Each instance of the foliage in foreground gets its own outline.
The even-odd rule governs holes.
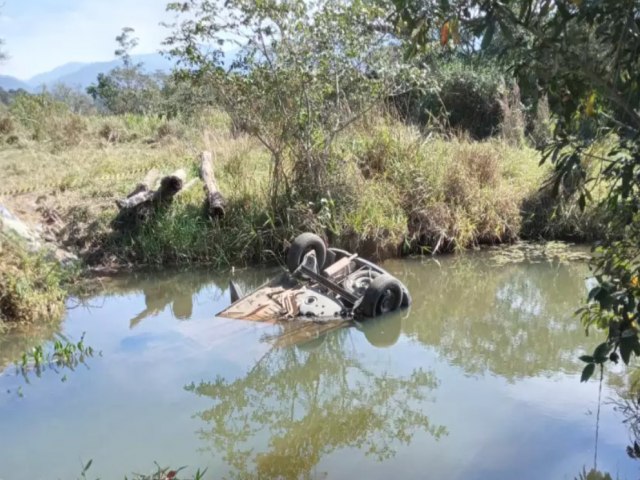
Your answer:
[[[30,254],[15,240],[0,234],[0,327],[25,322],[49,322],[59,320],[64,312],[64,301],[67,293],[62,286],[64,273],[60,265],[41,254]]]
[[[597,284],[590,292],[587,305],[582,311],[583,322],[587,328],[594,325],[607,330],[607,341],[597,349],[585,368],[583,379],[588,379],[595,370],[595,364],[621,359],[628,364],[632,353],[640,357],[640,342],[638,338],[640,310],[640,159],[640,85],[636,79],[640,64],[640,4],[634,0],[574,1],[509,0],[430,2],[395,0],[397,28],[405,34],[414,51],[427,44],[438,31],[443,48],[468,48],[485,52],[498,51],[503,62],[517,73],[519,79],[546,95],[556,122],[554,135],[546,149],[546,157],[555,166],[556,174],[553,189],[558,192],[568,185],[580,192],[580,205],[585,206],[592,197],[590,187],[605,181],[610,188],[600,201],[607,233],[596,249],[593,264]],[[600,155],[594,155],[593,146],[605,139],[612,141],[612,146]],[[595,159],[602,163],[602,169],[591,176],[585,166]]]

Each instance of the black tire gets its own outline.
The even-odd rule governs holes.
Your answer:
[[[412,298],[409,292],[406,288],[404,288],[402,297],[401,308],[407,308],[411,306],[412,304]]]
[[[400,308],[402,302],[403,290],[399,281],[389,275],[381,275],[374,278],[364,295],[363,299],[360,305],[360,309],[365,316],[372,318],[382,314],[394,311]]]
[[[322,239],[318,236],[312,233],[307,232],[299,235],[294,240],[287,254],[286,265],[290,272],[295,272],[300,265],[304,257],[309,251],[313,250],[315,253],[319,269],[322,269],[326,259],[327,249]]]

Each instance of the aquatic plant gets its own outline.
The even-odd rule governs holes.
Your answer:
[[[22,354],[21,359],[15,364],[15,371],[17,375],[21,375],[28,385],[32,374],[40,378],[45,371],[53,371],[57,373],[66,370],[74,371],[79,365],[83,365],[87,366],[86,360],[92,358],[96,353],[92,347],[85,344],[84,337],[84,333],[78,342],[74,342],[60,335],[55,341],[49,344],[41,345],[36,346]],[[63,382],[67,381],[67,376],[63,373],[62,380]],[[102,355],[99,351],[97,355]],[[21,391],[17,392],[21,396]]]
[[[193,475],[188,476],[181,476],[180,473],[184,471],[187,467],[184,466],[179,468],[174,469],[169,467],[162,467],[157,463],[155,463],[155,469],[152,473],[148,474],[133,473],[131,477],[125,476],[125,480],[203,480],[207,469],[202,470],[198,469]],[[83,467],[80,477],[81,480],[90,480],[88,473],[94,461],[89,460]]]

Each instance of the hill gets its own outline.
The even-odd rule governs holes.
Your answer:
[[[107,72],[120,65],[120,59],[114,59],[109,61],[86,63],[80,63],[76,62],[63,65],[52,70],[35,76],[28,80],[27,83],[32,89],[37,88],[43,85],[51,86],[57,83],[62,83],[72,87],[76,87],[84,89],[96,81],[98,74]],[[170,71],[173,65],[172,61],[157,53],[131,56],[133,61],[143,63],[145,71],[150,72],[161,71],[166,72]]]
[[[7,90],[12,90],[23,89],[28,91],[32,90],[31,86],[27,83],[14,77],[5,75],[0,75],[0,88]]]

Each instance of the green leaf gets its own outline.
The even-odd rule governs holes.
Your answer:
[[[580,194],[578,202],[579,203],[579,207],[581,212],[584,212],[586,207],[586,199],[584,194]]]
[[[640,349],[640,345],[637,335],[633,335],[631,336],[623,336],[621,340],[619,345],[620,353],[625,364],[628,365],[631,356],[631,352],[635,352],[637,356]]]
[[[493,36],[495,32],[495,22],[491,21],[484,33],[483,38],[481,44],[481,49],[486,49],[491,43]]]
[[[603,342],[596,348],[593,354],[596,363],[603,363],[607,358],[611,348],[608,342]]]
[[[593,363],[588,363],[584,368],[582,372],[581,378],[581,382],[585,382],[589,380],[589,379],[593,374],[595,370],[595,364]]]
[[[587,355],[583,355],[579,357],[580,360],[586,363],[594,363],[594,357],[592,356]]]
[[[507,40],[507,41],[512,43],[514,42],[514,38],[510,28],[503,20],[499,18],[498,20],[500,25],[500,29],[502,33]]]

